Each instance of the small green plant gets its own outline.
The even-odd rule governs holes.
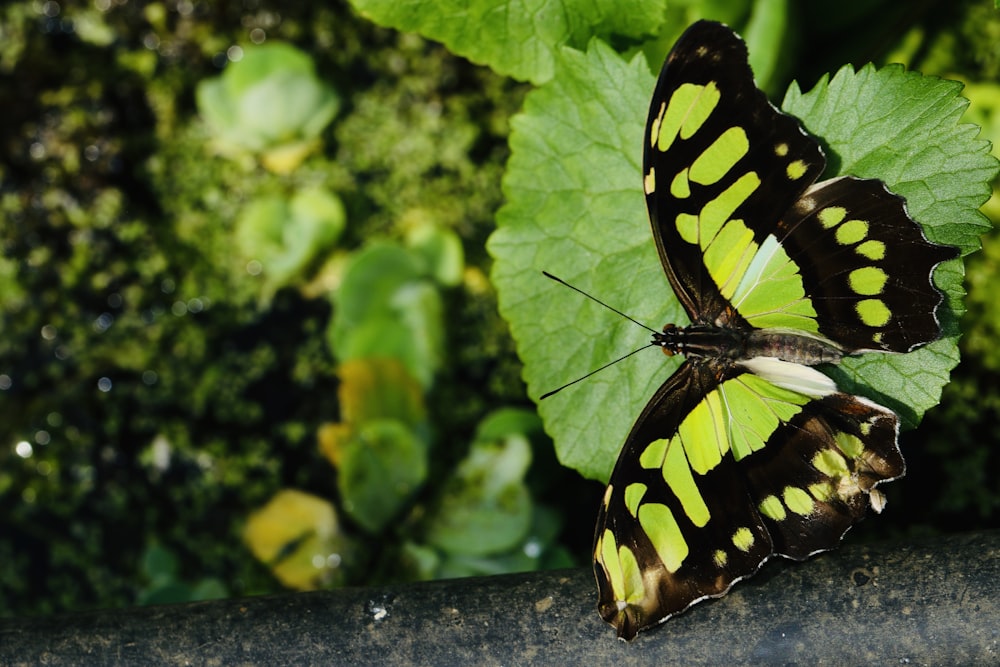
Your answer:
[[[339,99],[330,87],[317,78],[313,61],[308,55],[288,44],[270,43],[260,46],[248,47],[242,60],[229,66],[219,78],[203,81],[197,88],[198,107],[213,135],[213,142],[219,153],[236,158],[247,155],[257,156],[263,165],[277,173],[289,173],[299,166],[308,154],[318,148],[320,134],[333,118],[339,107]]]
[[[436,550],[436,566],[428,574],[434,575],[479,574],[474,565],[507,553],[523,553],[533,522],[533,502],[524,480],[531,463],[532,439],[537,439],[541,431],[541,424],[536,415],[522,410],[507,409],[491,413],[480,423],[468,454],[458,465],[441,487],[441,493],[429,513],[424,533],[425,545]],[[540,543],[537,550],[550,545]]]
[[[429,466],[430,434],[422,388],[412,377],[402,363],[390,357],[344,361],[337,372],[341,382],[338,393],[342,421],[324,427],[319,434],[319,446],[326,458],[335,466],[342,509],[367,532],[377,533],[395,518],[420,487],[426,482]]]
[[[444,313],[440,292],[432,277],[434,270],[427,262],[423,253],[387,241],[372,243],[354,255],[344,273],[341,285],[333,295],[334,313],[328,334],[330,347],[339,360],[389,357],[399,359],[424,389],[429,388],[444,359]]]
[[[286,499],[302,497],[285,489],[253,517],[244,536],[253,552],[287,585],[302,589],[331,583],[330,562],[359,567],[341,557],[346,545],[353,545],[355,555],[364,551],[366,539],[390,535],[403,541],[394,549],[379,549],[375,569],[392,570],[402,564],[411,577],[426,578],[538,568],[545,560],[560,559],[555,544],[559,522],[532,498],[524,480],[532,458],[532,441],[541,441],[540,423],[535,415],[521,410],[498,410],[481,421],[468,452],[443,484],[429,487],[432,454],[437,444],[424,400],[446,358],[443,289],[460,281],[463,270],[462,246],[454,232],[427,225],[411,228],[403,244],[385,240],[371,242],[350,256],[333,297],[334,312],[327,338],[332,354],[341,361],[338,369],[340,421],[324,425],[318,432],[319,449],[334,468],[339,503],[335,506],[311,497],[308,506],[322,506],[326,529],[295,527],[294,514],[282,522],[280,512],[293,509]],[[335,518],[341,512],[356,529],[345,526]]]
[[[346,217],[343,205],[337,196],[322,189],[312,188],[297,191],[289,198],[278,196],[262,196],[248,202],[244,207],[236,224],[235,235],[236,243],[242,255],[243,265],[236,269],[252,275],[260,275],[264,282],[264,297],[269,298],[278,288],[303,284],[330,255],[345,227]]]

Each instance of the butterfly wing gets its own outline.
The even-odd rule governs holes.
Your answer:
[[[820,145],[803,131],[798,120],[775,109],[754,83],[744,42],[733,32],[718,23],[698,22],[682,36],[664,64],[651,104],[644,144],[644,186],[654,237],[668,280],[693,321],[740,327],[795,329],[827,338],[848,352],[867,350],[905,352],[940,337],[936,310],[943,298],[931,280],[938,263],[958,256],[958,249],[929,242],[918,224],[908,215],[903,198],[889,192],[880,181],[845,177],[814,183],[826,166]]]
[[[784,371],[816,388],[807,395],[739,367],[687,362],[657,391],[632,429],[613,473],[598,517],[594,550],[600,614],[625,639],[680,612],[701,599],[724,595],[734,583],[754,573],[773,554],[799,559],[836,546],[846,530],[865,514],[870,504],[882,507],[875,485],[902,475],[904,463],[895,442],[898,423],[895,413],[861,398],[840,393],[829,379],[810,368],[774,361]]]
[[[721,324],[741,324],[728,299],[759,246],[746,220],[777,221],[823,171],[826,162],[818,143],[803,132],[797,120],[776,110],[755,85],[744,42],[725,25],[700,20],[683,34],[663,65],[652,99],[644,139],[644,188],[654,238],[670,284],[693,321]],[[793,308],[797,295],[789,292],[788,305]]]
[[[932,282],[933,269],[941,262],[958,256],[958,248],[929,243],[919,225],[908,215],[904,199],[888,191],[881,181],[843,177],[814,184],[789,210],[776,227],[754,229],[758,238],[775,237],[799,271],[816,317],[819,332],[850,351],[871,350],[906,352],[941,336],[936,310],[944,297]],[[747,290],[745,299],[734,304],[742,314],[749,309],[764,310],[763,304],[753,308],[748,304],[766,302],[766,286],[761,284]],[[752,325],[761,326],[762,320],[747,316]]]

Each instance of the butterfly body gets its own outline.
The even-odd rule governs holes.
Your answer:
[[[897,443],[899,416],[865,397],[844,393],[816,367],[862,352],[906,353],[941,336],[936,310],[943,298],[931,279],[936,264],[957,256],[957,249],[931,243],[907,212],[905,201],[876,180],[842,177],[817,182],[826,165],[824,151],[796,120],[773,107],[754,83],[743,40],[722,24],[700,21],[687,30],[666,59],[653,94],[644,137],[643,184],[654,240],[669,284],[693,324],[683,327],[668,325],[652,339],[667,355],[682,354],[686,359],[650,398],[625,440],[602,502],[595,531],[594,566],[599,592],[598,612],[625,640],[704,599],[721,596],[775,555],[801,560],[837,545],[845,532],[870,510],[881,511],[886,501],[877,486],[902,476],[906,468]]]
[[[775,358],[784,361],[808,366],[839,362],[844,355],[842,350],[835,344],[821,338],[783,330],[722,327],[710,324],[695,324],[681,328],[668,323],[661,332],[653,333],[652,344],[660,346],[667,355],[682,354],[693,360],[718,363],[736,363],[760,357]]]

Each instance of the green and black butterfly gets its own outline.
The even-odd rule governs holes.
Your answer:
[[[843,177],[816,183],[826,165],[823,151],[794,118],[778,111],[755,86],[743,40],[722,24],[701,21],[688,28],[665,61],[653,96],[644,137],[644,187],[654,238],[669,282],[692,321],[688,327],[667,326],[652,339],[668,354],[683,353],[687,360],[653,395],[628,435],[606,491],[596,527],[594,554],[600,614],[625,640],[706,598],[721,596],[775,554],[797,560],[836,546],[845,532],[871,508],[880,511],[885,501],[876,486],[904,475],[904,461],[897,444],[899,421],[895,412],[864,398],[840,392],[832,380],[812,367],[864,351],[907,352],[941,336],[935,310],[943,299],[930,277],[937,264],[957,256],[957,249],[928,242],[902,200],[878,181]]]

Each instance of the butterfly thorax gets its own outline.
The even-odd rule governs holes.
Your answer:
[[[845,355],[844,351],[833,343],[820,337],[779,329],[742,329],[705,324],[693,324],[683,328],[669,323],[661,332],[654,333],[652,343],[661,347],[667,355],[682,354],[695,360],[699,359],[736,362],[761,357],[770,357],[793,363],[810,366],[826,363],[838,363]]]

